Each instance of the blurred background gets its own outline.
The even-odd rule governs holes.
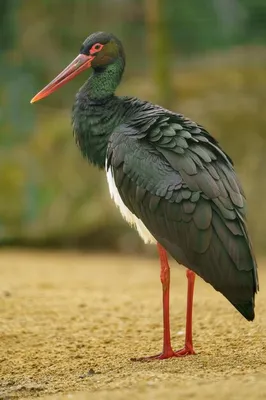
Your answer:
[[[266,132],[266,113],[264,109],[266,96],[266,0],[26,0],[0,0],[0,193],[0,239],[2,245],[72,248],[128,252],[147,251],[134,231],[128,227],[109,198],[105,175],[87,164],[82,158],[73,140],[71,124],[71,109],[75,93],[86,78],[86,72],[48,98],[32,106],[29,100],[76,56],[85,37],[94,31],[111,31],[123,41],[127,57],[126,73],[118,92],[124,95],[133,95],[155,102],[184,114],[203,125],[215,136],[234,161],[247,195],[249,225],[257,253],[265,254],[266,220],[266,182],[265,178]]]

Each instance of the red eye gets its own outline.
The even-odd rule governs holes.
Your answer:
[[[103,46],[102,44],[98,43],[97,43],[93,45],[90,50],[90,54],[93,54],[98,52],[102,50]]]

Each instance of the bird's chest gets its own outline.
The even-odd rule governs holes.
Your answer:
[[[120,117],[116,102],[108,103],[104,105],[91,103],[88,99],[83,103],[79,97],[74,106],[72,121],[75,140],[83,155],[85,157],[93,164],[103,169],[105,165],[106,152],[109,138],[119,121]]]
[[[148,230],[141,220],[134,215],[126,206],[121,198],[115,183],[113,176],[111,166],[107,171],[106,169],[107,180],[111,197],[120,211],[124,219],[132,226],[134,226],[145,243],[156,243],[155,239]]]
[[[89,118],[81,118],[73,120],[73,129],[75,141],[84,157],[88,159],[91,163],[101,168],[104,168],[108,141],[109,133],[108,127],[104,124],[99,123],[98,119]]]

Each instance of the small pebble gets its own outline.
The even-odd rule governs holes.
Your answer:
[[[89,369],[87,373],[84,374],[79,376],[80,379],[84,379],[84,378],[92,376],[96,374],[101,374],[101,372],[95,372],[94,369],[90,368],[92,369]]]

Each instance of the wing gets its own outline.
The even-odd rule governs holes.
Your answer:
[[[235,173],[230,159],[221,149],[216,141],[200,126],[177,114],[157,115],[139,117],[127,125],[121,125],[111,136],[108,149],[108,162],[107,167],[111,169],[120,196],[127,208],[140,219],[158,242],[180,263],[192,270],[219,291],[249,320],[254,319],[254,294],[258,289],[257,268],[245,222],[245,199],[243,191]]]

